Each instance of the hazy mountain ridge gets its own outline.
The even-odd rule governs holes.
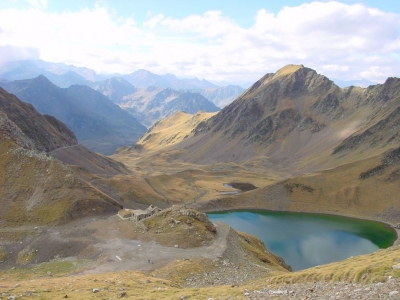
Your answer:
[[[138,89],[121,77],[113,77],[103,81],[92,84],[91,87],[98,91],[107,97],[112,101],[117,104],[119,104],[125,95],[126,96],[135,93]]]
[[[143,124],[149,127],[159,120],[174,114],[179,111],[184,111],[191,114],[201,111],[210,112],[214,112],[220,110],[213,103],[197,93],[192,93],[185,91],[177,91],[170,88],[148,87],[149,88],[137,89],[136,88],[134,93],[126,95],[119,99],[117,103],[122,108],[126,110],[138,119]]]
[[[117,74],[98,74],[89,69],[61,63],[53,63],[40,60],[25,60],[0,63],[0,82],[29,79],[42,75],[49,79],[51,82],[59,87],[66,88],[72,85],[86,85],[98,90],[116,103],[124,96],[134,93],[134,88],[146,88],[152,86],[166,88],[170,88],[176,90],[188,90],[194,92],[198,92],[217,106],[223,106],[234,100],[243,90],[238,86],[234,86],[220,87],[204,79],[200,80],[196,78],[179,78],[173,74],[158,75],[143,69],[125,75]]]
[[[117,148],[127,144],[132,144],[147,130],[135,118],[120,108],[100,93],[86,86],[82,86],[74,85],[66,89],[59,88],[51,83],[48,79],[41,75],[35,79],[27,80],[22,80],[1,84],[4,88],[13,93],[23,100],[32,104],[42,113],[48,114],[56,117],[65,123],[76,135],[80,143],[95,151],[110,154]]]
[[[133,85],[140,88],[146,88],[152,86],[167,88],[171,88],[177,90],[183,89],[200,88],[213,88],[218,87],[205,79],[201,80],[196,78],[190,79],[179,79],[173,74],[158,75],[144,69],[140,69],[130,74],[122,75],[122,79],[123,78]]]
[[[230,85],[226,86],[213,88],[199,89],[192,89],[188,91],[192,92],[196,92],[200,94],[210,101],[214,103],[218,107],[222,108],[229,104],[242,94],[242,93],[246,90],[241,87],[237,85]]]

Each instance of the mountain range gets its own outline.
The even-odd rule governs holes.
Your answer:
[[[171,115],[179,111],[184,111],[188,113],[196,113],[197,111],[214,112],[220,110],[213,103],[202,96],[198,93],[193,93],[186,91],[177,91],[170,88],[155,87],[151,86],[147,88],[137,88],[132,85],[121,77],[113,77],[97,84],[94,88],[106,96],[121,107],[130,113],[143,124],[148,127],[152,126],[157,121]]]
[[[110,154],[119,147],[135,143],[138,138],[146,131],[146,128],[141,124],[131,115],[122,109],[100,93],[87,86],[73,85],[68,88],[60,88],[51,83],[45,76],[41,75],[33,79],[19,80],[0,84],[5,89],[9,92],[14,94],[23,101],[33,104],[39,112],[53,116],[65,123],[69,129],[73,131],[77,137],[79,142],[89,148],[90,150],[106,154]]]
[[[154,125],[138,142],[134,147],[126,148],[116,154],[115,159],[128,162],[129,157],[136,157],[135,165],[145,165],[151,163],[154,169],[170,174],[168,180],[162,175],[154,175],[154,179],[148,179],[165,195],[177,194],[176,186],[180,186],[180,194],[190,194],[194,200],[192,204],[207,211],[213,210],[258,208],[263,209],[333,213],[394,222],[399,222],[400,164],[400,78],[388,78],[385,83],[364,88],[355,87],[341,88],[326,77],[309,68],[299,65],[288,65],[274,73],[269,73],[265,75],[233,102],[215,114],[211,114],[200,119],[195,115],[176,114]],[[259,188],[247,192],[225,197],[218,195],[227,179],[233,182],[247,182]],[[185,176],[192,183],[188,186],[180,183],[182,172],[187,172]],[[188,164],[194,164],[190,169],[203,171],[188,171]],[[171,182],[176,182],[174,190],[170,190]],[[172,161],[176,167],[173,172],[171,167]],[[221,178],[215,174],[224,174]]]
[[[0,78],[5,79],[9,81],[26,79],[30,79],[38,76],[43,75],[50,79],[52,82],[60,87],[67,87],[74,84],[83,84],[90,85],[95,82],[100,81],[114,77],[122,77],[134,86],[141,87],[146,87],[153,86],[176,89],[191,89],[213,88],[218,87],[205,79],[201,80],[196,78],[188,79],[180,79],[172,74],[158,75],[146,70],[142,69],[133,72],[129,74],[98,74],[92,70],[82,67],[76,67],[72,65],[68,65],[63,63],[54,63],[41,60],[22,60],[18,61],[4,62],[0,63]]]

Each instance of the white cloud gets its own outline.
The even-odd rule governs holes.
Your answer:
[[[32,6],[36,8],[41,8],[43,9],[47,7],[47,0],[24,0],[27,2]]]
[[[52,61],[61,61],[91,68],[101,71],[128,73],[143,67],[157,73],[174,73],[179,76],[207,78],[213,80],[224,80],[236,82],[253,82],[267,72],[272,72],[289,63],[301,63],[331,78],[352,79],[364,78],[374,81],[382,81],[389,76],[395,76],[400,73],[399,55],[400,45],[400,16],[369,8],[361,4],[349,5],[334,1],[326,2],[313,2],[294,7],[285,7],[276,15],[261,9],[255,17],[253,27],[243,28],[219,11],[209,11],[201,15],[191,15],[181,18],[161,15],[151,16],[142,24],[136,24],[135,20],[121,18],[116,13],[105,8],[100,2],[94,9],[84,9],[78,12],[50,13],[37,9],[46,6],[46,0],[29,0],[34,7],[26,11],[10,10],[0,11],[0,46],[17,47],[21,49],[38,49],[41,59]]]

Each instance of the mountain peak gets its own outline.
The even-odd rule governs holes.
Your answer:
[[[294,73],[300,69],[305,68],[302,64],[298,65],[290,64],[288,65],[287,65],[277,71],[274,76],[275,78],[280,77],[287,75],[293,74]]]

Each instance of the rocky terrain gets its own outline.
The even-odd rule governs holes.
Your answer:
[[[71,146],[77,144],[77,140],[74,134],[62,123],[53,117],[46,115],[40,115],[32,105],[22,102],[13,95],[0,88],[0,127],[1,137],[11,141],[26,149],[44,151],[51,151],[58,148]]]

